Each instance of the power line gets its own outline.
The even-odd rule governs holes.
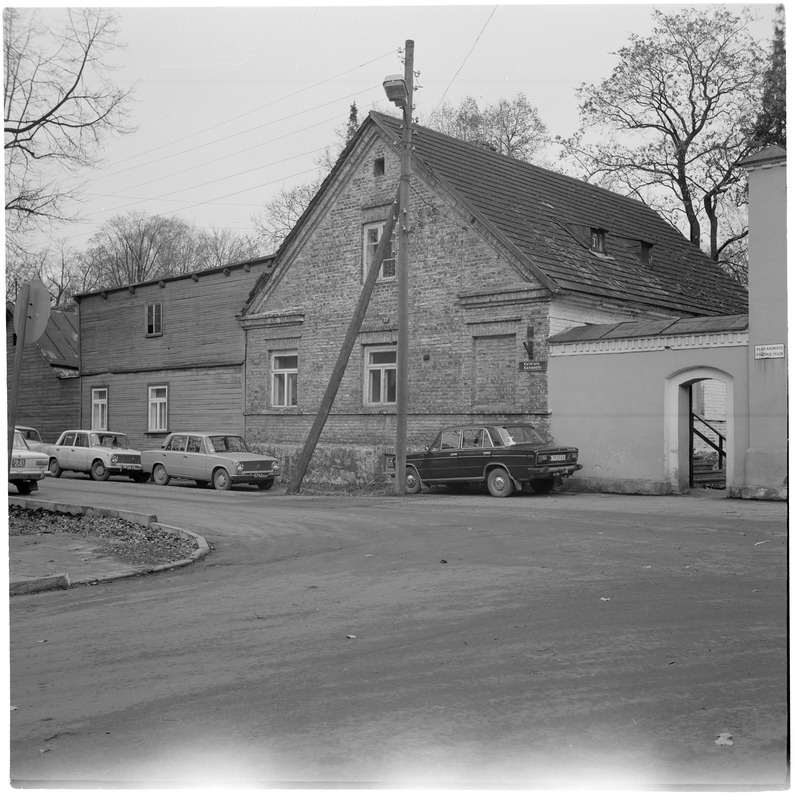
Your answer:
[[[441,98],[433,110],[432,114],[440,107],[448,91],[459,74],[467,62],[469,58],[498,7],[499,6],[495,6],[488,17],[475,40],[472,46],[446,88]]]

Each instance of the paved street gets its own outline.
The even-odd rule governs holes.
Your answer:
[[[206,561],[182,571],[11,599],[11,776],[26,786],[165,784],[203,782],[327,787],[416,784],[543,787],[781,788],[787,780],[787,537],[785,505],[720,499],[588,495],[514,496],[503,501],[477,493],[441,493],[407,497],[292,497],[243,489],[224,493],[184,486],[137,485],[115,480],[99,484],[77,477],[46,480],[36,498],[156,513],[160,522],[192,529],[216,547]]]

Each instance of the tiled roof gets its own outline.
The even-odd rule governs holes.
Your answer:
[[[637,321],[603,324],[591,324],[575,327],[550,337],[548,342],[555,343],[663,336],[685,335],[697,333],[711,333],[748,330],[748,314],[739,315],[675,318],[645,321]]]
[[[77,313],[52,309],[44,333],[34,344],[54,370],[78,370],[78,344]],[[14,309],[14,303],[7,303],[7,325],[9,316],[13,319]]]
[[[450,189],[520,251],[528,261],[562,291],[593,295],[668,309],[676,313],[710,315],[747,312],[747,291],[655,212],[642,202],[453,138],[417,125],[412,136],[417,169],[424,169]],[[370,118],[393,142],[400,138],[400,120],[371,111]],[[595,254],[590,248],[590,228],[606,230],[606,255]],[[640,242],[652,244],[652,265],[643,264],[640,259]]]

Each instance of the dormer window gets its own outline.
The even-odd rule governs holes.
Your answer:
[[[592,251],[598,253],[605,253],[605,231],[602,229],[591,228],[590,234],[591,248]]]
[[[652,265],[652,244],[645,242],[641,242],[640,247],[640,259],[642,264],[647,265]]]

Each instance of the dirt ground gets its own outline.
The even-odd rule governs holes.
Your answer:
[[[157,513],[159,521],[195,530],[217,548],[205,561],[177,572],[11,600],[11,775],[17,786],[193,786],[354,788],[424,786],[471,788],[782,788],[788,779],[787,562],[786,508],[767,504],[663,498],[521,496],[502,501],[476,494],[336,498],[205,492],[179,487],[100,487],[104,504]],[[59,486],[59,500],[82,493],[78,482]]]

